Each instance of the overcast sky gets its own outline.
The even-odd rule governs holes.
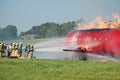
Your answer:
[[[29,30],[33,26],[40,25],[43,23],[48,22],[52,22],[61,23],[71,21],[76,21],[76,20],[81,18],[82,17],[85,21],[89,21],[94,19],[95,18],[100,15],[103,16],[110,16],[114,13],[119,13],[120,15],[120,0],[0,0],[0,27],[2,28],[7,26],[8,25],[15,25],[18,29],[18,33],[22,32],[20,31],[25,31]]]

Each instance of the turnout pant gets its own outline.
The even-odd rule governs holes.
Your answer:
[[[0,52],[0,59],[2,56],[2,52]]]

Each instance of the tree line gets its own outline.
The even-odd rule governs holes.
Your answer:
[[[20,35],[21,36],[25,35],[32,34],[38,35],[43,38],[56,37],[61,37],[66,36],[66,34],[75,28],[76,22],[74,21],[70,22],[64,23],[63,24],[59,24],[52,22],[47,22],[42,24],[38,26],[34,26],[29,30],[25,32],[21,32]]]
[[[17,29],[15,25],[10,25],[6,26],[6,27],[2,29],[1,27],[0,29],[0,40],[12,40],[17,38]]]
[[[0,28],[0,41],[3,40],[10,40],[17,39],[19,37],[26,35],[32,34],[40,36],[42,38],[57,37],[62,37],[67,35],[70,31],[74,30],[75,26],[76,26],[76,22],[74,21],[70,21],[72,22],[68,22],[60,24],[52,22],[47,22],[37,26],[34,26],[29,30],[25,32],[21,32],[17,37],[17,29],[15,25],[9,25],[4,28]]]

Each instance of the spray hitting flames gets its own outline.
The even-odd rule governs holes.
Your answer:
[[[98,16],[97,18],[86,25],[82,23],[77,23],[77,27],[78,31],[80,29],[89,29],[96,28],[100,29],[107,28],[120,28],[120,15],[118,14],[113,14],[112,16],[112,20],[108,20],[108,18],[107,16],[105,21],[101,16]]]

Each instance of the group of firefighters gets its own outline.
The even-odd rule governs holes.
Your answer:
[[[0,58],[4,56],[4,54],[7,54],[8,57],[13,58],[20,58],[24,56],[24,57],[28,59],[32,59],[33,56],[34,46],[33,44],[27,43],[27,45],[25,47],[24,52],[25,50],[25,55],[23,55],[22,51],[23,53],[23,45],[20,41],[19,45],[18,43],[11,43],[7,45],[3,43],[0,43]]]

